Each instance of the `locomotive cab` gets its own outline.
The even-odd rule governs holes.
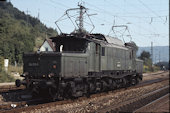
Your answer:
[[[62,36],[64,37],[57,36],[59,37],[55,37],[51,38],[55,44],[56,51],[55,52],[70,53],[84,53],[86,52],[87,44],[87,40],[84,38],[80,38],[72,36]]]

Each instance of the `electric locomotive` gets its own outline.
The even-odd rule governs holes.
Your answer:
[[[81,96],[85,95],[88,96],[93,93],[102,92],[112,90],[119,88],[137,84],[142,79],[143,61],[136,58],[136,54],[137,48],[136,44],[132,41],[128,43],[123,43],[120,39],[107,36],[100,34],[84,33],[81,28],[79,33],[62,34],[51,38],[52,44],[56,51],[39,51],[31,53],[25,53],[23,56],[23,74],[20,76],[24,77],[24,81],[16,80],[16,86],[25,85],[27,89],[31,91],[33,95],[46,95],[50,96],[53,100],[63,98],[72,98]]]

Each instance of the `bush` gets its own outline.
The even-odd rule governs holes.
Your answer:
[[[23,67],[21,66],[17,66],[9,65],[8,69],[8,73],[17,72],[20,74],[24,73],[23,72]]]
[[[0,71],[0,83],[7,82],[14,82],[15,81],[14,77],[13,77],[5,72],[6,71],[2,71],[1,73]]]
[[[0,73],[2,70],[4,62],[3,64],[3,62],[4,58],[0,56]]]

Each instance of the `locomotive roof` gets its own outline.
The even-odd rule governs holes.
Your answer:
[[[106,36],[102,34],[93,34],[94,36],[93,41],[94,39],[94,38],[98,40],[98,44],[99,43],[104,46],[110,47],[114,47],[118,48],[125,49],[131,48],[137,50],[138,47],[137,46],[135,43],[131,41],[132,42],[123,43],[122,40],[119,39],[114,37]]]
[[[105,36],[106,39],[108,43],[119,45],[124,46],[124,44],[120,39],[107,36]]]
[[[108,36],[107,36],[100,34],[95,34],[91,35],[93,36],[92,40],[98,41],[96,42],[101,44],[100,45],[109,47],[113,47],[122,49],[126,49],[127,51],[127,49],[124,44],[120,39]]]
[[[139,62],[145,62],[143,60],[136,58],[135,60]]]
[[[61,38],[62,40],[62,38],[66,39],[68,39],[66,38],[71,39],[86,40],[92,42],[97,43],[104,46],[110,47],[114,47],[123,49],[127,49],[126,45],[127,46],[130,46],[130,43],[126,43],[124,44],[120,39],[108,36],[106,36],[102,34],[88,34],[84,35],[80,36],[82,35],[68,34],[61,34],[63,35],[58,35],[57,37],[53,37],[49,38],[52,39],[55,43],[56,39],[57,39]],[[133,48],[132,46],[129,48]]]
[[[109,44],[113,44],[117,45],[124,46],[124,43],[119,39],[114,37],[106,36],[102,34],[92,34],[93,38],[94,40],[94,38],[100,40],[102,41],[100,42],[105,42]]]

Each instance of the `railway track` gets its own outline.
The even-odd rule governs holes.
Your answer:
[[[158,98],[159,98],[169,93],[169,86],[165,86],[167,87],[164,87],[160,89],[156,90],[152,92],[150,92],[140,97],[135,98],[124,102],[117,106],[117,104],[115,107],[115,105],[107,107],[104,109],[99,110],[98,113],[111,112],[111,113],[114,112],[112,113],[117,112],[132,112],[136,110],[137,111],[138,111],[137,109],[141,108],[147,104],[150,103]]]
[[[165,95],[147,104],[135,110],[134,113],[141,112],[170,112],[168,110],[170,109],[167,109],[167,111],[165,111],[166,109],[163,108],[164,111],[160,111],[162,109],[159,109],[163,106],[166,107],[170,105],[168,105],[169,103],[169,93]]]
[[[162,74],[167,72],[169,71],[159,71],[159,72],[147,73],[142,74],[145,76],[150,75],[157,75]]]
[[[47,100],[41,99],[30,100],[17,102],[11,103],[0,105],[0,112],[14,112],[18,113],[19,112],[26,111],[28,112],[29,110],[36,109],[41,109],[41,108],[53,106],[66,104],[71,103],[73,103],[81,101],[87,99],[86,97],[80,97],[80,98],[73,100],[67,100],[54,102],[50,102],[47,98]],[[136,86],[134,86],[126,88],[119,89],[112,91],[109,92],[115,92],[113,93],[119,92],[123,92],[121,91],[133,89],[146,86],[156,83],[166,81],[169,79],[165,78],[163,79],[156,79],[148,81],[145,81]],[[107,93],[103,92],[105,93],[95,94],[91,95],[90,99],[91,98],[99,97],[101,96],[109,94]]]
[[[14,85],[2,85],[4,86],[0,86],[0,93],[13,92],[14,91],[21,90],[25,89],[25,86],[17,87]]]

